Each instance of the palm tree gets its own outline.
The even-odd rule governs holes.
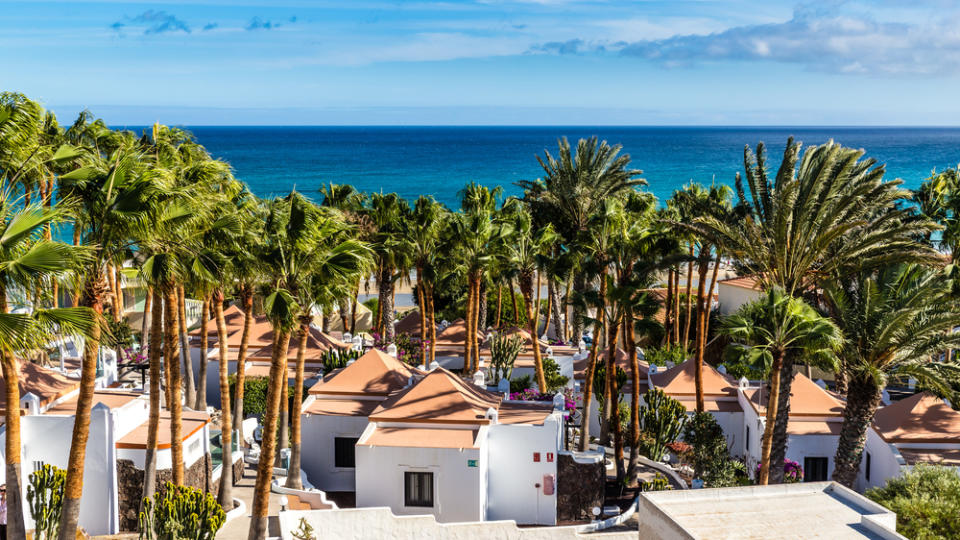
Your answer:
[[[801,154],[801,144],[789,139],[777,175],[772,180],[767,177],[764,145],[759,143],[756,153],[745,147],[745,168],[749,197],[739,174],[735,184],[741,219],[725,222],[713,216],[700,217],[689,227],[739,260],[742,273],[754,275],[763,289],[778,287],[791,297],[810,294],[826,281],[870,269],[902,262],[935,262],[939,257],[934,249],[917,241],[936,226],[928,221],[917,218],[911,208],[900,204],[910,197],[910,192],[900,188],[901,181],[883,181],[884,168],[871,159],[861,160],[864,151],[845,148],[833,142],[809,148]],[[772,460],[778,464],[785,458],[790,395],[795,357],[787,355],[784,362],[774,437]],[[773,482],[782,481],[782,470],[778,466],[771,474]]]
[[[696,400],[697,412],[704,412],[704,399],[702,373],[707,335],[707,325],[717,273],[720,264],[721,246],[711,242],[710,238],[702,235],[693,235],[689,238],[690,252],[697,264],[698,277],[696,311],[695,341],[694,352],[696,365],[695,378]],[[680,210],[681,216],[688,221],[692,221],[695,216],[712,216],[720,222],[732,221],[730,200],[733,192],[728,186],[714,184],[707,188],[695,183],[691,183],[674,193],[673,201]],[[687,296],[687,329],[693,314],[690,305],[690,284],[692,277],[688,271]],[[714,275],[707,289],[707,275],[712,263]],[[685,332],[684,342],[686,347],[688,332]]]
[[[943,272],[916,266],[893,266],[829,284],[824,291],[825,310],[836,322],[844,336],[844,343],[839,353],[843,358],[848,381],[844,419],[837,448],[833,479],[852,488],[857,477],[868,428],[881,401],[881,393],[890,379],[913,377],[929,388],[947,394],[951,394],[951,384],[960,380],[960,365],[955,360],[944,363],[937,360],[940,355],[960,343],[960,335],[951,331],[960,324],[960,312],[956,298],[943,288]]]
[[[365,212],[374,231],[370,239],[375,255],[378,290],[378,311],[380,316],[375,323],[384,340],[391,343],[394,338],[394,317],[393,294],[396,281],[407,276],[410,263],[410,246],[405,234],[406,221],[410,213],[409,204],[396,193],[385,194],[375,193],[370,196],[370,203]]]
[[[505,206],[505,213],[510,229],[505,237],[506,259],[516,274],[523,299],[528,328],[531,338],[534,357],[535,377],[539,389],[544,393],[547,389],[537,329],[539,319],[535,315],[533,293],[535,273],[543,263],[542,259],[557,240],[557,236],[550,224],[539,230],[534,229],[530,213],[520,201],[512,199]]]
[[[122,258],[135,240],[135,234],[150,224],[150,212],[163,205],[157,204],[164,195],[160,172],[146,166],[141,154],[133,148],[132,135],[125,135],[123,143],[107,155],[95,151],[89,154],[90,163],[60,177],[62,196],[73,197],[79,208],[79,218],[73,223],[81,242],[92,253],[83,270],[80,303],[101,315],[108,291],[104,274],[109,266]],[[82,364],[80,389],[68,463],[68,470],[64,493],[60,534],[61,540],[71,539],[77,528],[83,481],[84,465],[96,374],[96,365],[101,339],[100,327],[94,327],[89,338],[85,340]]]
[[[440,229],[447,218],[446,209],[429,196],[421,196],[415,203],[409,225],[409,241],[412,247],[413,266],[416,270],[416,286],[417,300],[420,316],[421,364],[426,365],[433,361],[435,350],[436,328],[434,323],[433,304],[433,289],[437,273],[436,262],[440,237]],[[429,342],[429,349],[423,345]]]
[[[565,137],[558,141],[558,153],[555,158],[548,150],[536,158],[544,171],[544,178],[533,181],[522,181],[517,184],[526,191],[524,199],[530,203],[535,216],[545,216],[567,245],[575,248],[577,239],[587,228],[590,220],[608,198],[614,197],[645,184],[645,180],[638,178],[642,171],[630,168],[630,155],[620,153],[622,146],[609,144],[594,137],[579,140],[574,151]],[[574,317],[572,330],[574,342],[578,342],[582,337],[583,312],[577,307]],[[574,291],[579,294],[583,293],[586,283],[583,274],[577,273],[574,280]]]
[[[8,525],[11,537],[25,537],[22,490],[20,422],[20,411],[17,405],[20,400],[20,361],[15,355],[27,350],[44,348],[48,341],[58,336],[88,334],[99,322],[90,310],[83,308],[43,309],[35,306],[31,315],[10,315],[7,297],[8,291],[17,290],[28,291],[39,284],[48,284],[58,276],[73,271],[87,254],[85,250],[44,238],[46,226],[64,219],[65,212],[36,203],[27,204],[10,196],[8,185],[0,193],[0,321],[0,354],[7,404],[5,418],[6,445],[5,449],[8,516]]]
[[[749,364],[763,366],[770,378],[770,387],[766,407],[766,423],[762,440],[761,468],[757,482],[761,485],[767,485],[771,474],[770,464],[783,462],[771,460],[774,429],[778,412],[778,398],[781,386],[781,374],[785,359],[791,356],[802,356],[808,360],[834,364],[834,353],[841,345],[841,335],[835,324],[828,319],[821,316],[803,300],[787,295],[779,288],[770,288],[764,297],[742,307],[738,312],[723,319],[721,332],[732,340],[729,350],[731,355],[738,356]]]

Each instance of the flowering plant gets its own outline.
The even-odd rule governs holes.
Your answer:
[[[128,347],[122,350],[122,361],[137,364],[141,364],[147,362],[148,359],[145,348],[140,351],[136,351],[132,348]]]
[[[804,474],[802,466],[798,462],[785,458],[784,461],[784,483],[797,483],[802,481]],[[757,463],[756,472],[758,476],[762,467],[762,463]]]
[[[508,396],[510,400],[517,401],[552,401],[556,394],[552,393],[541,393],[534,389],[528,388],[520,392],[511,392]],[[574,399],[572,390],[566,388],[563,393],[564,399],[565,418],[569,418],[571,412],[576,409],[576,403]]]
[[[410,337],[410,335],[401,333],[395,336],[394,344],[397,348],[397,358],[406,363],[413,365],[417,365],[421,362],[422,351],[428,347],[429,343],[428,341],[421,342],[419,338]],[[385,352],[390,343],[384,339],[377,333],[373,333],[374,343],[374,347]]]

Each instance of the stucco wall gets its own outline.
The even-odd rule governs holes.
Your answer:
[[[486,520],[513,520],[521,524],[533,524],[550,525],[556,524],[557,497],[556,492],[557,464],[563,420],[558,420],[557,415],[550,415],[542,426],[497,424],[489,426],[488,439],[489,470],[488,474],[489,486]],[[545,479],[549,474],[554,484],[553,494],[545,495],[543,487]],[[534,462],[534,453],[540,453],[540,462]],[[552,453],[552,462],[547,455]]]
[[[324,491],[355,491],[355,468],[335,468],[335,437],[360,437],[368,423],[367,417],[358,416],[303,415],[302,421],[301,448],[302,446],[301,467],[306,473],[312,485]]]
[[[721,315],[727,315],[736,311],[743,305],[759,298],[762,292],[735,286],[727,285],[721,282],[717,284],[719,310]]]
[[[356,450],[356,503],[358,507],[388,507],[397,515],[432,514],[441,522],[465,521],[481,521],[484,517],[484,498],[479,461],[486,451],[481,440],[481,449],[461,449],[382,447],[358,446]],[[404,506],[404,475],[406,471],[432,472],[434,476],[434,508]],[[469,460],[478,460],[478,467],[469,467]]]
[[[901,465],[898,458],[899,454],[894,446],[887,443],[871,428],[867,431],[867,438],[857,482],[857,490],[862,491],[870,488],[884,485],[888,479],[899,476],[901,472]],[[871,456],[871,479],[867,483],[866,476],[866,457],[869,452]]]
[[[183,458],[185,467],[190,467],[210,451],[209,430],[209,425],[206,425],[188,438],[183,443]],[[138,468],[143,469],[145,465],[145,449],[120,448],[116,450],[118,459],[130,460]],[[168,447],[157,451],[157,469],[170,469],[172,465],[172,454]]]

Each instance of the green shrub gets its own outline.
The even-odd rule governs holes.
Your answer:
[[[868,490],[866,496],[897,514],[897,532],[914,540],[944,540],[960,538],[960,477],[953,467],[919,464],[909,472],[900,477],[890,479],[885,486]]]
[[[693,467],[695,477],[703,480],[706,487],[725,487],[743,484],[742,480],[746,475],[746,469],[744,463],[730,458],[724,432],[710,412],[703,412],[694,414],[686,423],[683,440],[691,446],[691,451],[681,459],[689,460]]]
[[[654,388],[647,391],[643,397],[645,404],[639,411],[639,419],[641,430],[641,439],[638,447],[641,453],[658,462],[666,452],[668,444],[676,441],[682,433],[687,420],[686,409],[682,403],[668,396],[660,389]]]
[[[547,389],[541,389],[541,393],[554,393],[562,389],[567,385],[569,378],[560,374],[560,369],[559,365],[554,359],[547,357],[543,357],[542,362]]]
[[[368,309],[376,316],[379,301],[377,297],[372,297],[362,302],[362,306],[363,305]]]
[[[686,360],[687,354],[683,347],[679,345],[667,345],[663,347],[655,347],[644,351],[644,359],[649,365],[665,366],[668,361],[672,362],[676,365],[678,365]]]
[[[497,385],[502,378],[509,380],[517,357],[523,346],[523,338],[518,334],[509,335],[501,334],[495,334],[490,341],[492,385]]]
[[[672,490],[672,486],[667,478],[657,471],[653,480],[647,481],[639,481],[640,492]]]
[[[524,375],[524,376],[513,379],[510,382],[510,393],[519,393],[525,390],[532,388],[533,384],[532,377],[529,375]]]
[[[262,421],[266,411],[267,395],[269,388],[269,379],[266,377],[245,377],[244,382],[244,391],[243,414],[245,418],[251,416],[257,416]],[[299,411],[299,407],[293,403],[294,395],[294,386],[290,385],[288,388],[288,411]],[[236,394],[235,388],[236,378],[234,374],[229,377],[230,393],[231,399],[234,400]],[[309,387],[305,383],[303,396],[305,400],[308,395]]]
[[[50,540],[57,538],[60,527],[62,504],[66,475],[66,470],[45,463],[40,468],[29,475],[29,483],[27,489],[27,499],[31,516],[35,523],[35,532],[34,539],[39,540]]]
[[[217,532],[225,523],[226,515],[223,509],[212,495],[191,487],[178,486],[168,482],[151,498],[144,498],[143,509],[139,515],[140,540],[213,540]]]

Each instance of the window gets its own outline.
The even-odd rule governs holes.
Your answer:
[[[405,486],[404,503],[406,507],[433,507],[433,472],[404,472],[404,479]]]
[[[804,460],[804,475],[803,482],[809,482],[826,481],[827,479],[828,457],[806,457]]]
[[[866,481],[870,482],[871,476],[871,472],[872,456],[868,451],[866,454],[865,475]]]
[[[745,429],[746,430],[745,437],[745,447],[746,451],[750,452],[750,430],[749,426],[746,426]]]
[[[340,468],[355,468],[355,448],[358,438],[352,437],[335,437],[335,467]]]

